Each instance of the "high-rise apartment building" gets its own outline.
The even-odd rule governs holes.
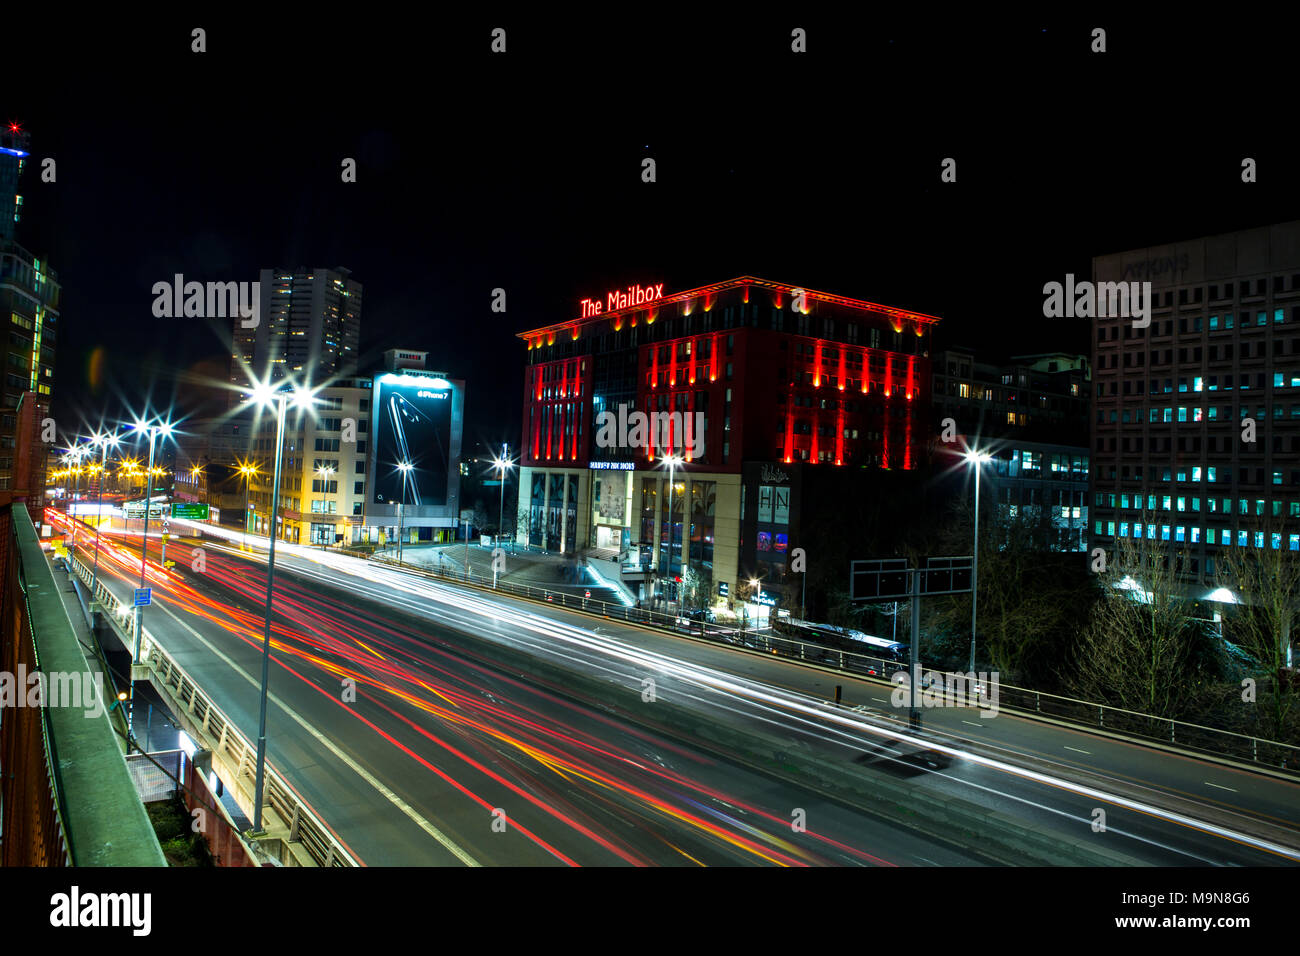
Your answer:
[[[1151,311],[1146,317],[1094,318],[1093,519],[1091,547],[1110,549],[1122,538],[1165,541],[1184,581],[1209,584],[1214,580],[1216,559],[1225,548],[1300,548],[1300,413],[1300,222],[1290,222],[1094,258],[1093,282],[1151,283]],[[1263,530],[1286,521],[1293,526],[1281,534]]]
[[[357,375],[363,285],[351,279],[347,268],[299,270],[262,269],[259,280],[257,324],[246,329],[244,317],[233,318],[230,384],[241,388],[248,385],[248,367],[259,380],[269,377],[273,382],[290,377],[316,385],[336,377],[349,377]]]

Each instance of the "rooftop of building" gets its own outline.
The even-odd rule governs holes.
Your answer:
[[[1118,250],[1100,254],[1093,258],[1101,259],[1166,248],[1184,244],[1205,241],[1235,239],[1246,237],[1258,237],[1262,239],[1277,233],[1292,233],[1300,237],[1300,219],[1284,222],[1266,224],[1249,228],[1202,235],[1177,237],[1150,245]]]
[[[880,316],[890,321],[899,332],[906,322],[919,326],[931,326],[941,321],[940,317],[811,289],[750,276],[740,277],[656,298],[650,303],[642,303],[569,320],[518,333],[517,337],[530,342],[530,348],[542,344],[540,340],[553,337],[562,330],[576,334],[578,329],[599,323],[612,316],[618,316],[660,308],[665,305],[689,301],[701,297],[711,297],[730,290],[755,288],[767,290],[778,295],[792,295],[800,291],[807,300],[816,301]]]

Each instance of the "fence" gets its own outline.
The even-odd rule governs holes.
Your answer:
[[[214,753],[221,753],[236,769],[235,786],[243,786],[250,794],[256,786],[256,748],[228,719],[184,669],[179,666],[163,647],[154,641],[146,628],[141,639],[139,664],[148,668],[159,691],[163,693],[215,742]],[[314,862],[321,866],[357,866],[357,862],[336,839],[312,809],[301,799],[268,760],[266,764],[264,805],[275,811],[289,825],[289,842],[300,842]],[[101,577],[97,582],[92,600],[98,600],[109,612],[105,617],[120,634],[125,646],[130,647],[134,638],[128,631],[128,608],[110,591]],[[89,586],[91,572],[78,558],[72,558],[72,569]]]

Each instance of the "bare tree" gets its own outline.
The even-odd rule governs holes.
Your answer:
[[[1205,636],[1192,618],[1194,609],[1177,578],[1177,556],[1169,553],[1168,544],[1149,533],[1137,538],[1119,537],[1105,559],[1105,569],[1099,572],[1101,593],[1080,635],[1071,660],[1061,676],[1064,684],[1078,696],[1158,716],[1177,716],[1211,678],[1205,657]],[[1144,513],[1142,523],[1148,529],[1155,528],[1155,516]]]
[[[1262,520],[1246,532],[1249,547],[1224,547],[1216,557],[1216,580],[1219,585],[1233,592],[1240,603],[1231,616],[1227,636],[1258,662],[1260,671],[1267,674],[1269,721],[1278,740],[1286,737],[1290,714],[1297,698],[1291,667],[1291,627],[1300,608],[1300,555],[1290,550],[1291,537],[1300,527],[1284,518]]]
[[[1025,674],[1034,669],[1031,664],[1048,656],[1045,650],[1074,629],[1077,616],[1090,600],[1086,580],[1069,572],[1073,561],[1082,561],[1082,555],[1052,554],[1056,531],[1044,517],[1044,509],[1020,508],[1013,514],[994,505],[982,507],[978,577],[977,652],[1003,674]],[[963,595],[936,601],[923,611],[930,629],[949,636],[942,643],[965,664],[968,652],[957,654],[959,644],[969,648],[970,596]],[[936,544],[941,553],[957,555],[970,552],[974,508],[966,501],[957,506]]]

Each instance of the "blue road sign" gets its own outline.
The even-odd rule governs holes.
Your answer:
[[[151,588],[136,588],[134,591],[134,606],[138,607],[151,605]]]

